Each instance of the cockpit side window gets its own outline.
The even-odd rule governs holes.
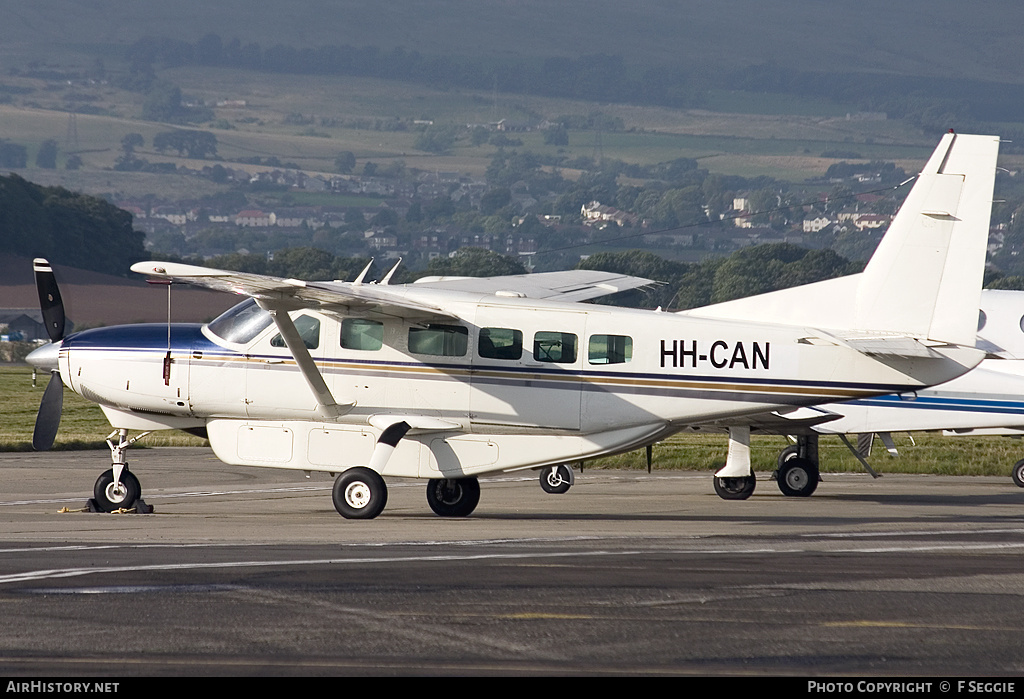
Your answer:
[[[307,315],[302,315],[293,320],[295,327],[307,349],[317,349],[319,346],[320,332],[320,320]],[[287,346],[281,334],[279,332],[271,341],[271,347],[285,347]]]
[[[228,310],[209,323],[207,327],[216,336],[230,343],[245,344],[252,340],[271,324],[273,320],[269,313],[260,308],[254,299],[250,298]]]

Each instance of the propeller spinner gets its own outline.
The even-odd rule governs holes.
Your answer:
[[[27,361],[36,367],[48,369],[52,374],[42,399],[35,424],[32,443],[35,450],[42,451],[49,450],[53,445],[60,423],[63,400],[63,386],[56,360],[65,332],[65,315],[63,303],[53,270],[47,260],[37,257],[33,262],[35,277],[42,315],[51,343],[36,350],[27,357]]]

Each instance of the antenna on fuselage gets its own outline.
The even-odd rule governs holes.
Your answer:
[[[373,263],[373,258],[371,258],[369,262],[366,266],[358,276],[352,283],[354,285],[359,285],[363,284],[365,278],[369,270]]]
[[[399,258],[395,264],[385,276],[379,283],[381,285],[388,285],[391,279],[395,273],[402,262],[402,258]]]

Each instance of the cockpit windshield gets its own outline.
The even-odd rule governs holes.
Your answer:
[[[271,315],[259,307],[254,299],[250,298],[228,310],[209,323],[207,327],[213,334],[230,343],[245,344],[251,341],[273,322]]]

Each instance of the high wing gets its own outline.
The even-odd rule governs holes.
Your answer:
[[[455,277],[428,277],[410,285],[395,285],[333,281],[309,282],[249,273],[220,270],[190,265],[150,261],[138,263],[130,267],[133,271],[153,277],[170,279],[206,288],[249,296],[263,301],[288,304],[293,308],[312,308],[349,313],[376,313],[399,317],[450,316],[447,311],[435,303],[417,298],[420,290],[436,290],[537,299],[547,299],[576,302],[655,284],[652,280],[609,272],[582,270],[477,278]]]
[[[248,273],[214,269],[190,265],[150,261],[137,263],[131,267],[132,271],[153,277],[169,279],[202,287],[251,297],[268,303],[285,304],[291,309],[310,308],[349,313],[375,312],[400,317],[449,316],[440,306],[409,297],[407,286],[393,286],[356,282],[312,282]]]
[[[534,299],[551,299],[569,302],[579,302],[623,291],[654,285],[655,281],[638,277],[594,270],[568,270],[531,274],[477,278],[455,277],[428,277],[416,281],[415,285],[419,287],[524,297]]]

